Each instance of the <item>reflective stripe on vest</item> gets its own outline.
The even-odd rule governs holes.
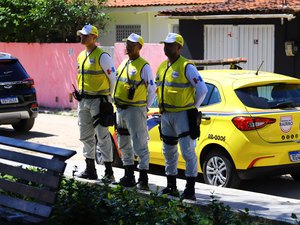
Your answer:
[[[186,59],[181,56],[170,66],[168,66],[168,60],[164,61],[159,67],[157,73],[156,82],[158,89],[158,93],[157,94],[160,111],[173,112],[177,112],[186,110],[190,109],[194,107],[195,89],[192,85],[188,80],[185,73],[186,67],[190,62]]]
[[[110,93],[110,87],[109,89],[110,84],[109,80],[103,70],[103,69],[99,63],[99,60],[102,54],[109,54],[104,51],[101,48],[97,47],[90,55],[86,56],[86,51],[83,51],[79,54],[78,59],[78,86],[80,91],[90,95],[109,95]],[[82,87],[82,75],[84,76],[83,79],[84,83],[84,87]],[[83,69],[82,71],[82,67],[83,65]]]
[[[128,60],[123,61],[118,68],[118,78],[116,83],[114,96],[114,100],[116,104],[120,104],[132,106],[147,106],[147,87],[141,77],[141,72],[143,68],[148,62],[141,57],[137,58],[128,64]],[[134,96],[132,100],[128,99],[128,95],[130,87],[135,87],[135,91]]]

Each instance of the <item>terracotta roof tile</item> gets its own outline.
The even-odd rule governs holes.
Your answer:
[[[159,16],[168,15],[168,16],[173,15],[171,16],[182,15],[209,15],[222,13],[223,14],[238,14],[257,13],[261,14],[276,13],[295,13],[300,12],[300,0],[230,0],[220,3],[197,4],[196,6],[191,6],[183,8],[178,8],[174,10],[170,10],[159,12]]]
[[[107,0],[107,1],[106,5],[109,7],[136,7],[155,6],[162,6],[181,5],[193,5],[202,3],[209,3],[224,2],[224,0]]]

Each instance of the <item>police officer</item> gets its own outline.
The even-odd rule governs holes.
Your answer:
[[[174,33],[169,33],[163,42],[164,44],[164,51],[168,59],[161,63],[157,71],[156,82],[158,89],[157,93],[158,97],[159,108],[161,113],[161,135],[163,142],[163,151],[166,163],[165,166],[165,171],[167,178],[167,187],[162,190],[162,194],[167,194],[175,196],[179,195],[177,188],[176,182],[178,158],[178,149],[177,144],[179,143],[182,155],[186,163],[186,168],[185,172],[186,180],[186,186],[184,191],[181,196],[182,199],[186,199],[195,200],[195,182],[198,174],[197,163],[197,157],[195,151],[195,141],[191,137],[189,123],[188,110],[198,108],[204,99],[207,92],[207,88],[195,66],[180,54],[184,41],[181,35]]]
[[[81,37],[81,43],[87,48],[78,55],[78,74],[77,78],[80,97],[78,108],[78,121],[80,132],[80,140],[83,144],[83,153],[86,163],[86,169],[81,173],[77,175],[78,177],[88,179],[96,180],[98,177],[95,166],[95,144],[96,146],[95,133],[97,137],[97,147],[101,152],[105,167],[105,174],[103,179],[107,181],[114,181],[114,177],[112,167],[113,156],[112,149],[112,143],[109,132],[107,127],[94,123],[100,111],[101,103],[104,102],[111,101],[111,93],[113,92],[116,76],[116,71],[111,56],[95,44],[98,36],[98,30],[96,27],[89,24],[84,26],[81,30],[77,31],[77,35]]]
[[[126,187],[132,187],[136,185],[134,173],[134,156],[137,155],[139,160],[139,177],[137,187],[141,189],[148,189],[148,180],[149,160],[148,141],[147,118],[147,107],[151,106],[155,97],[156,86],[154,82],[151,68],[148,62],[140,56],[140,51],[144,43],[143,38],[139,35],[133,33],[126,39],[126,52],[129,58],[123,61],[118,68],[118,78],[115,86],[114,101],[117,108],[116,112],[117,120],[117,135],[119,147],[122,156],[122,160],[125,171],[124,177],[122,177],[118,183],[119,184]]]

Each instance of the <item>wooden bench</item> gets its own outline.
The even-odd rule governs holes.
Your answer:
[[[0,217],[8,221],[20,223],[41,223],[45,221],[51,216],[52,210],[56,200],[57,193],[59,189],[62,176],[64,172],[66,165],[65,161],[77,153],[75,151],[66,149],[48,146],[11,138],[0,136]]]

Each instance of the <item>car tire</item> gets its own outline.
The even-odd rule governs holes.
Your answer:
[[[295,181],[300,181],[300,173],[299,172],[297,173],[292,173],[290,174],[291,176],[294,180]]]
[[[121,158],[120,158],[118,153],[117,150],[115,143],[112,136],[109,137],[111,137],[113,152],[113,159],[112,166],[117,167],[121,167],[123,164]],[[97,149],[97,145],[96,146],[95,155],[95,159],[97,164],[102,165],[104,164],[101,152]],[[97,143],[97,138],[95,135],[96,143]]]
[[[35,120],[35,118],[31,118],[29,119],[23,119],[21,120],[17,123],[12,124],[13,129],[18,132],[28,132],[33,127]]]
[[[215,149],[208,153],[204,161],[203,168],[203,177],[206,184],[210,184],[211,185],[231,188],[235,188],[239,186],[240,182],[240,178],[239,178],[235,168],[234,166],[225,154],[222,153],[221,150]]]

